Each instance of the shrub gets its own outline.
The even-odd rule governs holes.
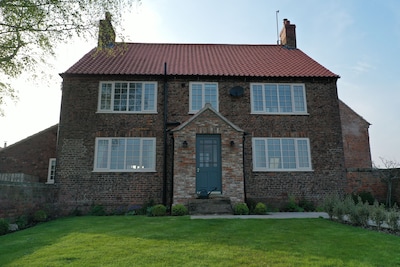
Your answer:
[[[370,216],[370,211],[368,202],[363,203],[360,197],[358,199],[358,203],[355,205],[353,207],[349,214],[350,220],[353,224],[357,225],[366,226],[368,225],[368,220]]]
[[[249,209],[246,203],[239,203],[234,206],[234,214],[237,215],[248,215],[249,213]]]
[[[33,218],[35,222],[45,222],[47,219],[47,213],[43,210],[39,210],[35,212]]]
[[[27,227],[28,226],[30,219],[29,221],[29,216],[25,215],[22,215],[18,217],[15,221],[15,222],[18,226],[19,229],[23,229]]]
[[[392,209],[392,210],[389,211],[387,215],[387,222],[390,228],[395,231],[398,231],[400,227],[399,228],[400,213],[397,211]]]
[[[254,213],[260,215],[265,215],[267,211],[267,208],[265,204],[261,202],[258,202],[255,207],[254,209]]]
[[[322,209],[327,213],[328,213],[330,219],[332,219],[334,215],[334,209],[335,205],[340,202],[340,199],[338,195],[334,194],[335,195],[330,195],[325,198],[322,205]]]
[[[105,216],[106,214],[106,212],[104,206],[100,205],[96,205],[92,206],[89,212],[90,215],[95,216]]]
[[[160,204],[158,204],[154,206],[151,209],[151,216],[165,216],[166,214],[167,209],[164,205]]]
[[[143,215],[144,213],[142,211],[142,206],[140,205],[132,205],[130,206],[129,206],[125,214],[127,216],[137,215],[141,214]]]
[[[371,217],[374,222],[379,230],[380,230],[382,224],[385,220],[387,216],[384,204],[381,204],[379,205],[378,201],[375,200],[374,204],[371,207]]]
[[[339,201],[335,203],[333,207],[333,216],[337,218],[340,222],[344,222],[344,216],[346,215],[347,211],[347,209],[344,201]]]
[[[175,216],[182,216],[188,214],[188,209],[182,204],[177,204],[172,207],[172,215]]]
[[[370,192],[363,191],[356,194],[353,193],[352,195],[353,199],[356,204],[360,202],[364,203],[367,202],[368,202],[369,205],[374,205],[372,204],[376,201],[375,200],[373,196]]]
[[[9,230],[9,223],[4,219],[0,219],[0,235],[2,235],[6,234]]]
[[[313,202],[303,198],[303,199],[300,200],[298,206],[304,210],[304,211],[308,212],[315,211],[315,207]]]
[[[299,207],[299,205],[297,204],[294,196],[290,196],[289,199],[288,203],[285,206],[283,210],[287,212],[303,212],[304,210],[303,208]]]
[[[249,198],[247,200],[246,198],[246,203],[249,209],[249,213],[252,214],[250,213],[255,213],[255,208],[257,204],[257,201],[253,199]]]

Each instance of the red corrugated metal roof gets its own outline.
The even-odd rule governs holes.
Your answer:
[[[220,44],[172,44],[150,43],[119,43],[110,51],[97,51],[96,47],[65,72],[65,74],[125,74],[148,75],[164,75],[164,63],[167,62],[167,73],[171,75],[201,75],[224,76],[247,76],[270,77],[339,77],[298,49],[288,49],[279,45],[242,45]]]

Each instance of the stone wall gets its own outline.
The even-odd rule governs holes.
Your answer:
[[[23,173],[35,176],[39,178],[39,182],[46,183],[48,174],[49,158],[56,158],[56,145],[58,124],[53,126],[27,138],[7,147],[7,148],[0,150],[0,173]]]

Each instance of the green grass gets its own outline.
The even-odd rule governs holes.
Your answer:
[[[323,219],[292,219],[282,220],[230,219],[192,220],[188,217],[164,217],[120,216],[100,217],[88,216],[86,217],[71,217],[40,224],[35,227],[0,237],[0,266],[197,266],[350,266],[400,266],[400,241],[399,237],[344,225]]]

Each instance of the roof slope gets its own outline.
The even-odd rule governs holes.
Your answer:
[[[173,44],[151,43],[119,43],[110,51],[106,50],[100,51],[94,48],[63,74],[125,74],[148,75],[164,75],[164,62],[167,62],[167,73],[171,75],[240,76],[275,77],[339,77],[298,49],[288,49],[279,45],[241,45],[219,44]]]

